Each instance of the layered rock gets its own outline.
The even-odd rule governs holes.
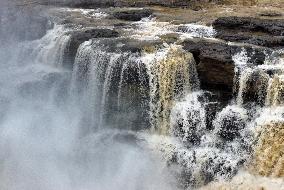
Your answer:
[[[149,9],[129,9],[131,10],[118,11],[113,13],[113,16],[118,19],[129,21],[138,21],[142,19],[143,18],[151,16],[153,13],[153,11]]]
[[[284,23],[282,19],[263,19],[248,17],[222,17],[218,19],[213,23],[214,28],[219,29],[234,29],[254,32],[255,31],[266,33],[277,36],[283,36],[284,34],[283,32],[284,28]]]
[[[217,31],[216,37],[227,41],[248,43],[257,45],[262,46],[279,48],[284,46],[284,19],[265,19],[261,18],[243,17],[221,17],[213,22],[213,26]]]
[[[206,39],[194,38],[196,39],[188,39],[182,42],[184,49],[192,53],[197,63],[197,69],[201,83],[201,87],[204,89],[213,90],[219,90],[223,92],[225,96],[222,97],[228,100],[232,94],[233,88],[234,87],[235,65],[233,58],[235,54],[244,50],[248,53],[249,63],[258,65],[264,63],[266,55],[265,56],[265,51],[271,52],[271,50],[259,47],[246,45],[242,46],[236,45],[230,45],[227,43],[222,41]]]
[[[64,63],[66,67],[72,67],[73,65],[76,54],[78,48],[82,43],[91,39],[98,38],[114,38],[119,36],[119,33],[114,30],[108,29],[104,29],[94,28],[92,29],[84,29],[86,30],[67,32],[71,35],[71,39],[66,50],[67,51],[64,57],[65,57]]]

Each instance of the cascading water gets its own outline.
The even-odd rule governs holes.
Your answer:
[[[238,93],[236,99],[237,106],[241,109],[248,113],[248,120],[243,123],[248,127],[243,127],[243,129],[249,129],[250,133],[251,139],[247,142],[254,152],[252,158],[248,157],[248,161],[253,163],[248,166],[253,173],[259,174],[264,176],[277,177],[283,176],[283,160],[282,151],[283,141],[281,137],[280,137],[283,132],[283,116],[282,93],[282,89],[281,76],[283,72],[282,59],[275,56],[273,61],[268,56],[264,65],[254,66],[250,64],[246,55],[245,57],[245,51],[235,55],[235,62],[237,69],[241,70],[238,81],[239,83]],[[249,185],[249,182],[243,179],[236,177],[231,184],[237,183],[241,183]],[[263,187],[274,188],[273,182],[266,181],[262,185]],[[275,183],[275,189],[283,188],[283,183],[279,181]],[[211,189],[217,188],[214,184]],[[242,175],[248,175],[248,179],[252,177],[247,174]],[[237,187],[231,186],[232,189]],[[224,189],[227,185],[223,185]],[[250,106],[245,105],[249,103]],[[220,189],[223,186],[219,186]]]
[[[139,145],[140,140],[134,132],[123,130],[116,130],[106,126],[102,119],[106,114],[104,108],[108,106],[111,95],[116,97],[114,106],[118,105],[117,90],[112,90],[115,86],[113,82],[122,89],[124,85],[124,79],[118,79],[125,76],[126,68],[117,73],[117,67],[124,66],[127,60],[130,65],[136,63],[135,54],[127,53],[109,53],[91,41],[83,43],[79,49],[75,61],[73,71],[63,66],[62,61],[70,40],[69,31],[64,26],[56,25],[39,40],[18,42],[12,45],[6,60],[1,62],[1,90],[0,94],[1,102],[0,161],[0,190],[43,190],[114,189],[175,189],[176,185],[174,179],[163,164],[153,155]],[[121,89],[120,96],[125,92]],[[122,104],[122,96],[119,103]],[[116,122],[114,117],[112,123]]]
[[[266,103],[269,107],[269,105],[274,106],[283,105],[284,102],[283,101],[284,80],[283,75],[277,76],[279,75],[275,75],[271,80],[270,78],[268,89],[267,87],[267,92]]]
[[[184,96],[187,93],[194,89],[198,88],[199,84],[198,83],[197,74],[195,66],[195,62],[193,58],[192,54],[184,52],[179,46],[173,46],[169,47],[161,52],[154,53],[152,60],[147,60],[146,65],[148,70],[150,85],[150,117],[153,131],[156,131],[161,134],[169,134],[170,114],[171,110],[173,106],[173,101]],[[147,56],[152,56],[150,55],[144,55]]]
[[[0,85],[0,114],[0,189],[7,190],[90,190],[111,190],[115,189],[138,190],[161,189],[169,190],[198,188],[213,181],[233,179],[232,183],[238,183],[239,177],[242,173],[241,168],[252,174],[259,174],[264,176],[283,177],[283,71],[281,59],[270,60],[268,55],[265,65],[253,65],[244,49],[232,58],[235,64],[235,84],[236,95],[229,105],[221,105],[215,94],[201,89],[194,56],[183,49],[182,45],[164,43],[161,45],[139,48],[128,47],[127,40],[149,41],[160,39],[161,36],[175,32],[180,35],[180,39],[196,37],[203,38],[212,38],[215,34],[213,28],[195,24],[173,25],[167,22],[159,22],[153,18],[146,18],[121,30],[129,35],[131,39],[116,36],[110,39],[97,37],[81,43],[76,51],[74,62],[66,67],[66,57],[70,51],[74,33],[86,33],[84,26],[73,26],[65,20],[56,24],[41,38],[12,43],[0,55],[1,60]],[[59,9],[74,14],[80,14],[89,19],[106,19],[109,15],[98,10],[70,9]]]
[[[122,121],[117,121],[114,115],[118,116],[121,112],[127,111],[122,103],[123,99],[122,95],[125,95],[126,91],[131,91],[135,93],[134,90],[140,91],[142,89],[134,89],[130,86],[124,86],[125,81],[128,81],[128,84],[137,80],[138,84],[146,83],[144,81],[143,64],[139,59],[138,54],[128,52],[124,53],[120,52],[108,52],[107,47],[103,48],[99,41],[89,41],[82,44],[79,48],[76,56],[74,70],[73,68],[72,91],[83,92],[86,97],[86,101],[83,109],[89,114],[91,119],[90,122],[95,127],[100,128],[103,126],[110,125],[113,127],[119,124],[123,127]],[[126,115],[124,115],[125,119],[133,120],[136,116],[130,115],[128,119]],[[107,118],[108,114],[114,117],[112,118]],[[130,110],[133,114],[135,110]],[[143,106],[143,102],[141,102],[141,106]],[[116,115],[112,113],[116,111]],[[129,111],[128,114],[132,114]],[[124,128],[128,128],[125,125]]]

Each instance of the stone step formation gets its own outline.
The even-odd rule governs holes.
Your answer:
[[[2,130],[0,144],[1,154],[0,189],[7,190],[30,189],[142,189],[235,189],[240,188],[254,178],[266,183],[259,187],[255,185],[252,189],[272,187],[273,180],[277,181],[276,189],[283,186],[283,117],[284,113],[283,100],[284,53],[283,38],[284,19],[282,14],[269,14],[258,7],[245,7],[240,12],[246,16],[228,16],[234,7],[218,7],[216,3],[206,11],[200,6],[197,10],[162,7],[169,6],[186,7],[196,5],[195,1],[187,1],[159,2],[147,1],[147,7],[120,7],[125,5],[146,6],[137,2],[87,1],[77,2],[25,1],[0,13],[1,19],[0,38],[3,43],[0,47],[0,85],[0,125]],[[214,13],[214,20],[202,18],[197,22],[189,19],[196,19],[195,15],[203,14],[207,16]],[[260,9],[250,15],[243,13],[253,9]],[[34,171],[29,175],[23,175],[29,171]],[[277,7],[278,12],[284,7]]]

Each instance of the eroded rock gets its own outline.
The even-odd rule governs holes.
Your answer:
[[[153,11],[149,9],[129,9],[131,10],[126,10],[114,12],[113,15],[116,18],[121,20],[132,21],[139,21],[143,18],[151,16],[153,13]]]
[[[237,42],[248,43],[261,46],[279,48],[284,46],[284,19],[265,19],[261,18],[243,17],[221,17],[213,22],[213,26],[217,31],[216,37],[228,41]]]
[[[276,36],[284,36],[284,20],[282,19],[264,19],[248,17],[221,17],[214,21],[213,25],[215,29],[219,30],[226,29],[233,29],[246,31],[259,32],[267,33]]]
[[[74,66],[73,65],[76,54],[78,48],[82,43],[91,39],[98,38],[114,38],[119,36],[119,33],[114,30],[108,29],[101,29],[97,28],[95,29],[88,29],[80,31],[70,32],[71,38],[71,39],[67,48],[67,52],[66,53],[64,62],[65,66],[70,67]]]
[[[197,69],[202,89],[213,91],[218,94],[221,93],[223,100],[227,101],[231,98],[234,85],[235,67],[233,56],[239,52],[246,51],[250,64],[260,65],[264,63],[266,57],[265,52],[271,52],[271,50],[259,47],[246,45],[241,46],[237,45],[230,45],[223,41],[214,40],[206,39],[195,38],[193,39],[188,39],[182,42],[184,49],[192,53],[197,63]]]

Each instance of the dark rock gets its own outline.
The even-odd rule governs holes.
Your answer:
[[[237,33],[233,31],[230,32],[226,31],[219,31],[217,35],[216,36],[217,38],[222,39],[227,41],[236,42],[247,43],[256,45],[261,46],[270,47],[274,47],[279,48],[284,46],[284,36],[278,36],[260,35],[254,35],[251,33]]]
[[[248,76],[244,76],[246,80],[242,81],[246,87],[245,89],[242,89],[241,96],[243,102],[241,103],[245,104],[250,102],[254,102],[259,105],[264,106],[265,102],[266,95],[268,86],[269,79],[269,75],[264,72],[265,71],[259,70],[254,70],[253,72],[248,74]]]
[[[206,39],[195,38],[193,39],[187,39],[181,43],[185,49],[193,54],[197,64],[197,69],[199,77],[201,84],[201,88],[212,91],[216,91],[215,93],[222,92],[224,100],[228,100],[231,98],[234,84],[234,78],[235,74],[234,70],[235,66],[234,62],[232,58],[235,54],[244,50],[246,51],[249,58],[249,63],[257,65],[262,64],[265,60],[265,52],[271,52],[271,50],[269,49],[253,46],[246,45],[242,46],[234,45],[229,45],[225,42],[221,41]]]
[[[64,1],[60,0],[42,0],[38,3],[45,5],[49,5],[64,6],[72,7],[77,8],[90,8],[107,7],[114,7],[116,3],[115,4],[115,0],[68,0]]]
[[[118,37],[119,33],[114,30],[108,29],[99,29],[95,28],[97,29],[91,29],[80,31],[76,31],[72,33],[72,37],[74,41],[76,41],[83,42],[93,38],[109,38]]]
[[[68,67],[72,67],[74,62],[74,61],[77,51],[78,48],[82,43],[91,39],[98,38],[114,38],[119,36],[119,33],[114,30],[108,29],[86,29],[88,30],[78,31],[74,31],[70,33],[71,37],[70,44],[69,42],[69,47],[67,47],[67,51],[65,56],[64,57],[64,66]]]
[[[114,17],[121,20],[132,21],[139,21],[143,18],[151,16],[153,13],[153,11],[149,9],[129,9],[131,10],[118,11],[114,13],[113,14]]]
[[[282,15],[283,14],[279,12],[275,12],[270,11],[266,12],[263,12],[259,14],[259,16],[270,17],[281,17]]]
[[[246,17],[221,17],[214,21],[213,26],[217,32],[216,37],[227,41],[247,43],[256,45],[261,46],[269,47],[280,48],[284,46],[284,19],[266,19]]]
[[[216,116],[216,115],[220,110],[222,107],[220,102],[210,102],[205,104],[206,121],[206,127],[208,130],[212,130],[214,128],[213,125],[213,121]]]
[[[126,52],[137,53],[141,53],[142,51],[153,50],[157,49],[163,45],[163,41],[159,40],[150,40],[144,41],[128,38],[118,38],[116,39],[100,39],[101,43],[105,45],[108,52]]]
[[[67,1],[63,2],[62,0],[55,0],[51,1],[45,0],[41,0],[41,4],[49,5],[52,4],[57,5],[74,7],[87,8],[109,7],[138,7],[155,6],[178,7],[188,7],[197,10],[201,9],[200,2],[200,0],[199,1],[195,0],[187,1],[189,0],[173,0],[169,1],[159,0],[146,0],[148,1],[142,0],[133,1],[125,0],[85,0]],[[208,0],[201,0],[205,2]]]
[[[267,33],[271,35],[278,36],[284,36],[284,20],[282,19],[264,19],[248,17],[222,17],[220,18],[219,18],[213,22],[213,27],[219,31],[220,30],[229,29],[233,29],[239,31],[245,31],[258,32]]]
[[[246,127],[246,121],[239,112],[231,108],[224,110],[218,114],[215,121],[214,120],[215,128],[215,132],[217,136],[221,139],[225,141],[232,141],[238,137],[240,137],[240,131]]]
[[[138,145],[137,141],[138,143],[139,140],[136,135],[132,133],[127,133],[127,132],[125,133],[119,133],[115,135],[114,135],[113,139],[114,137],[114,141],[117,141],[123,144],[124,144]]]

